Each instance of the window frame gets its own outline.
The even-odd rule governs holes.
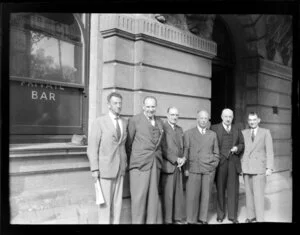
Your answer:
[[[81,57],[79,63],[80,67],[80,79],[82,82],[81,84],[47,80],[27,77],[19,76],[14,76],[9,74],[9,86],[11,86],[11,82],[26,82],[35,83],[39,85],[42,84],[61,86],[69,90],[78,92],[80,103],[79,105],[80,109],[78,113],[80,121],[78,126],[65,126],[53,125],[49,126],[45,125],[38,126],[30,125],[25,125],[11,124],[10,129],[10,134],[12,142],[25,142],[22,140],[22,136],[38,136],[40,135],[49,136],[49,138],[43,138],[43,142],[47,142],[54,137],[56,140],[60,134],[64,140],[67,135],[77,134],[87,134],[87,126],[88,99],[87,95],[88,85],[89,63],[88,59],[89,47],[90,18],[89,14],[67,13],[65,14],[72,14],[79,28],[81,35],[81,42],[80,49]],[[56,129],[55,134],[50,130],[54,128]],[[71,44],[75,44],[76,42],[70,40]],[[55,38],[52,34],[51,37]],[[60,40],[68,41],[64,39]],[[32,138],[30,140],[32,143]]]

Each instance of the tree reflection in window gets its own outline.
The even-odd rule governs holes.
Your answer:
[[[11,43],[10,52],[10,76],[26,77],[45,80],[82,84],[81,67],[82,55],[81,51],[82,47],[80,30],[74,18],[71,14],[53,13],[55,14],[37,14],[20,13],[16,14],[12,14],[11,21],[10,39]]]
[[[77,70],[74,66],[74,53],[75,47],[72,43],[65,42],[59,39],[48,37],[42,34],[31,31],[32,44],[30,58],[31,63],[30,66],[31,77],[41,79],[56,81],[61,81],[73,83],[79,82],[76,79],[76,74]]]

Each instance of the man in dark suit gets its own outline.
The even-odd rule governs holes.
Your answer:
[[[149,224],[158,223],[158,212],[160,211],[161,203],[160,203],[158,190],[160,171],[162,163],[162,156],[161,145],[160,145],[163,133],[163,124],[159,117],[155,116],[157,101],[155,97],[151,96],[147,96],[143,101],[143,112],[134,116],[129,120],[128,129],[128,136],[126,145],[127,153],[130,158],[129,163],[130,185],[131,200],[132,218],[132,222],[138,224],[145,223]]]
[[[171,223],[182,224],[184,217],[184,199],[183,192],[182,171],[181,166],[185,163],[185,159],[183,157],[183,131],[181,127],[177,125],[179,114],[177,107],[169,107],[167,110],[167,121],[163,124],[164,134],[162,140],[162,154],[163,158],[162,167],[162,173],[161,178],[163,193],[163,209],[164,223],[167,224],[173,224]]]
[[[216,133],[208,129],[207,129],[209,117],[208,111],[203,110],[197,113],[197,126],[189,130],[184,133],[184,156],[187,160],[186,167],[186,176],[188,176],[186,191],[187,190],[186,194],[187,222],[193,224],[207,224],[207,219],[210,197],[210,196],[215,174],[215,170],[219,162],[219,151]]]
[[[260,119],[255,111],[248,114],[248,123],[250,128],[242,131],[244,137],[245,143],[245,149],[241,161],[243,175],[245,184],[246,198],[247,217],[246,222],[250,223],[255,221],[262,222],[264,221],[264,195],[266,180],[266,176],[270,176],[272,174],[274,161],[273,142],[271,135],[269,130],[264,128],[259,127]]]
[[[222,122],[218,124],[212,126],[211,128],[217,135],[220,153],[220,161],[216,173],[217,202],[217,221],[221,222],[224,220],[226,212],[225,209],[225,192],[227,188],[227,199],[228,215],[228,219],[234,223],[238,223],[237,217],[238,215],[239,186],[239,175],[241,172],[240,154],[241,154],[244,148],[244,141],[243,136],[240,130],[236,126],[232,124],[233,116],[233,111],[229,109],[224,109],[221,114]]]
[[[122,205],[123,181],[127,164],[127,160],[125,148],[125,143],[127,135],[127,120],[121,117],[120,116],[122,105],[122,96],[118,93],[114,92],[109,94],[107,98],[109,111],[106,115],[99,117],[93,123],[88,144],[87,154],[89,159],[92,176],[95,180],[99,179],[105,203],[100,205],[98,209],[98,219],[100,224],[119,224]]]

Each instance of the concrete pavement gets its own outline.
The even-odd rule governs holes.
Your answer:
[[[285,188],[281,190],[274,192],[266,192],[265,197],[265,222],[279,222],[288,223],[292,222],[292,188]],[[244,193],[240,193],[239,204],[239,212],[238,219],[240,223],[244,223],[247,217],[246,210],[246,199]],[[210,208],[208,216],[208,224],[233,224],[226,217],[222,223],[216,221],[217,217],[216,210],[216,203],[212,202],[212,206]],[[128,198],[128,201],[124,203],[122,216],[121,223],[124,224],[130,223],[131,219],[130,212],[130,201]],[[212,199],[215,200],[215,198]]]
[[[292,190],[287,188],[276,192],[265,193],[265,222],[292,222]],[[238,219],[241,224],[246,220],[247,216],[246,209],[246,201],[245,194],[240,194],[239,205],[239,212]],[[211,224],[221,224],[216,221],[217,216],[216,211],[216,207],[214,210],[210,210],[208,223]],[[227,218],[223,220],[223,224],[232,224]]]
[[[12,201],[11,202],[11,211],[13,216],[11,222],[13,224],[97,224],[97,208],[94,201],[94,194],[89,196],[92,198],[83,197],[82,200],[67,204],[65,202],[53,207],[41,205],[41,208],[30,208],[31,199],[36,201],[38,197],[33,197],[30,193],[27,197],[23,196]],[[288,223],[292,222],[292,178],[290,172],[283,173],[278,173],[267,178],[267,182],[265,194],[265,222],[279,222]],[[246,205],[244,185],[242,177],[240,177],[239,210],[238,220],[243,223],[247,217],[246,212]],[[120,224],[131,224],[131,205],[130,198],[125,198],[123,201]],[[208,224],[221,224],[216,221],[216,198],[215,189],[214,187],[211,200],[208,217]],[[222,224],[232,224],[226,217]],[[160,212],[159,222],[162,223],[161,213]],[[17,199],[21,199],[24,201],[15,201]],[[43,198],[39,201],[43,202]]]
[[[292,179],[290,176],[290,171],[282,174],[275,174],[267,178],[267,181],[265,193],[265,222],[273,222],[292,223]],[[238,215],[238,219],[240,223],[244,223],[247,217],[246,208],[246,201],[243,178],[240,176],[239,206]],[[217,217],[216,210],[216,200],[215,187],[213,190],[214,192],[212,196],[208,216],[208,224],[232,224],[232,222],[226,217],[222,223],[216,221]],[[123,203],[121,223],[124,224],[130,223],[131,219],[130,212],[130,198]],[[161,221],[161,218],[158,219]]]

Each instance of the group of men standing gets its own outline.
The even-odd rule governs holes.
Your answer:
[[[167,121],[165,122],[155,115],[157,103],[156,97],[146,96],[143,101],[143,111],[128,120],[120,116],[122,105],[122,97],[119,93],[113,92],[107,98],[109,110],[108,114],[97,118],[93,124],[88,146],[88,154],[93,178],[100,181],[105,203],[98,206],[99,224],[119,224],[122,204],[123,181],[126,169],[129,168],[129,178],[131,201],[132,224],[158,224],[159,214],[161,210],[164,224],[207,224],[209,204],[213,184],[216,183],[217,195],[217,221],[222,222],[226,216],[226,201],[227,203],[228,219],[234,223],[238,223],[239,179],[239,175],[243,174],[246,194],[247,222],[263,222],[264,206],[264,192],[266,176],[272,173],[274,155],[273,150],[272,139],[269,130],[257,126],[260,120],[256,113],[249,113],[248,118],[249,129],[241,130],[232,124],[233,118],[233,111],[229,109],[224,109],[221,114],[222,122],[209,128],[209,114],[206,110],[202,110],[197,113],[197,126],[185,132],[177,124],[179,116],[179,110],[175,107],[168,107],[167,112]],[[186,196],[184,196],[183,181],[186,177]],[[161,202],[159,194],[160,186],[162,190]]]

